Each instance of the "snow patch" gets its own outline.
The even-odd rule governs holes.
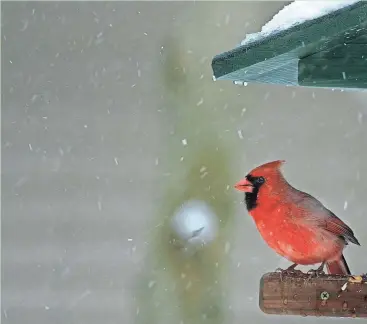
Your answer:
[[[267,23],[263,26],[260,32],[246,35],[246,39],[242,40],[241,45],[247,44],[289,28],[297,25],[303,23],[308,20],[312,20],[328,14],[332,12],[359,2],[360,0],[314,1],[295,0],[290,4],[286,6],[281,10]]]

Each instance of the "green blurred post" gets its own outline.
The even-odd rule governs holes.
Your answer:
[[[218,137],[214,122],[221,119],[225,111],[213,110],[214,96],[206,102],[198,102],[195,93],[201,81],[189,78],[185,71],[178,42],[170,41],[166,47],[166,60],[164,64],[164,78],[168,94],[167,105],[174,135],[167,138],[168,149],[167,166],[171,175],[167,179],[164,197],[157,205],[157,213],[156,224],[164,224],[159,226],[149,253],[150,257],[147,261],[146,278],[140,281],[137,316],[138,322],[143,324],[164,323],[174,323],[195,324],[204,323],[221,324],[225,322],[228,308],[225,304],[227,292],[222,282],[227,269],[231,234],[233,230],[234,204],[234,192],[231,185],[234,181],[231,177],[231,155],[228,149],[230,143]],[[193,244],[181,238],[172,226],[172,220],[180,206],[192,200],[201,201],[209,206],[216,216],[218,227],[213,240],[202,246]],[[201,230],[208,230],[199,228],[193,235],[201,235]]]

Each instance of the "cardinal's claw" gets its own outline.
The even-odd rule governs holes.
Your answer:
[[[314,277],[313,276],[317,277],[325,275],[325,273],[323,269],[324,269],[325,262],[324,262],[316,269],[311,269],[306,273],[310,275],[310,278]]]
[[[284,269],[278,268],[274,270],[276,271],[274,272],[281,272],[279,273],[289,274],[302,273],[302,271],[301,270],[293,269]]]
[[[325,275],[325,272],[322,270],[316,270],[312,269],[308,271],[307,274],[310,275],[311,279],[313,277],[317,277]]]
[[[300,270],[295,269],[295,268],[297,265],[298,264],[294,264],[292,265],[286,269],[283,269],[279,268],[275,269],[275,272],[279,272],[280,274],[280,278],[282,282],[283,280],[283,275],[289,275],[302,274],[304,273]]]
[[[290,273],[297,273],[301,272],[300,270],[296,270],[295,267],[299,264],[293,263],[292,265],[285,269],[278,268],[274,271],[278,271]]]

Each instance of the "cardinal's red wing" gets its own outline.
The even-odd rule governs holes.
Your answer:
[[[360,245],[353,232],[351,228],[347,225],[339,218],[322,204],[322,203],[315,198],[308,194],[303,192],[300,192],[299,198],[295,204],[300,211],[300,216],[299,221],[303,223],[305,222],[315,226],[321,227],[334,234],[342,237],[347,241],[349,241],[355,244]]]

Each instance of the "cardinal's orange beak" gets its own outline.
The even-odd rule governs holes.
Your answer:
[[[237,183],[236,183],[234,187],[238,190],[244,192],[250,192],[250,194],[253,190],[253,186],[252,183],[245,178]]]

